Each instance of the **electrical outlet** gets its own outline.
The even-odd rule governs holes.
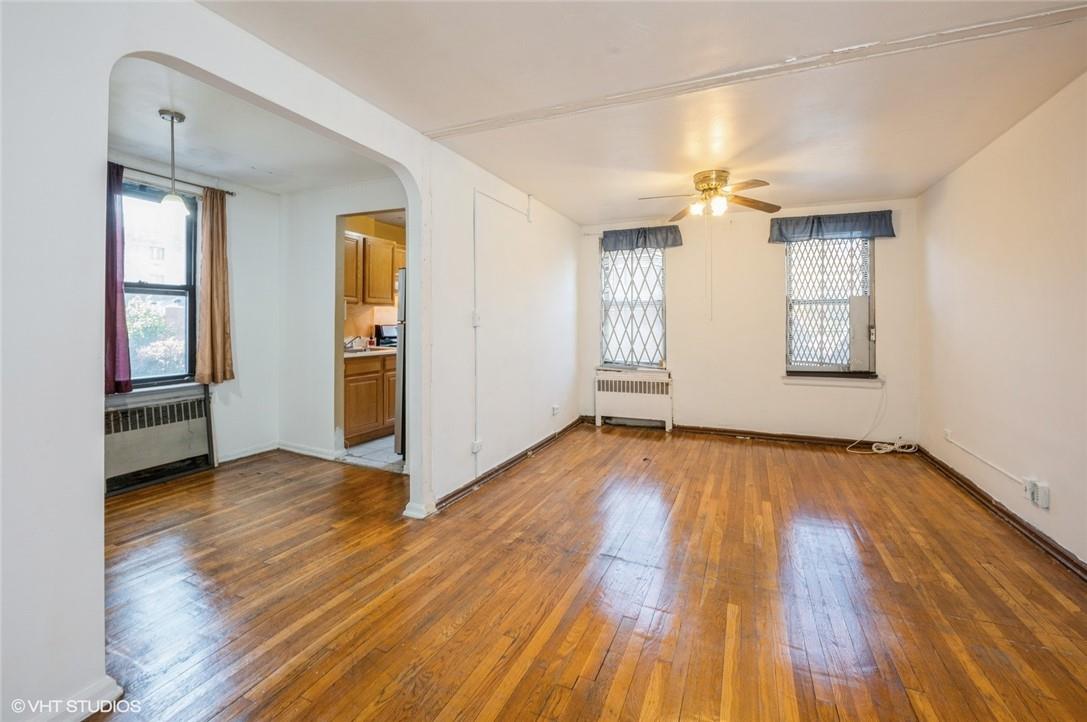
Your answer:
[[[556,405],[552,405],[551,410],[552,416],[556,416],[559,414],[559,410],[560,408],[558,404],[554,404]]]
[[[481,451],[483,443],[479,440],[475,440],[471,446],[471,450],[473,454],[477,454]]]
[[[1032,504],[1043,509],[1048,509],[1050,505],[1050,490],[1048,484],[1037,479],[1028,477],[1024,479],[1024,496],[1029,499]]]
[[[1050,490],[1048,484],[1039,481],[1036,486],[1034,502],[1037,507],[1048,510],[1050,506]]]

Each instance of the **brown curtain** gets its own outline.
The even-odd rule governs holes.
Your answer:
[[[130,392],[132,388],[129,346],[125,311],[124,276],[123,166],[110,162],[107,168],[105,274],[105,394]]]
[[[230,325],[225,193],[216,189],[206,189],[203,199],[201,218],[201,272],[198,291],[198,329],[196,375],[197,382],[205,384],[223,382],[234,378]]]

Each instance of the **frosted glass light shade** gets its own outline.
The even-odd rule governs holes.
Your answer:
[[[160,202],[163,207],[167,207],[186,216],[190,215],[190,212],[187,205],[180,195],[172,192],[165,195]]]

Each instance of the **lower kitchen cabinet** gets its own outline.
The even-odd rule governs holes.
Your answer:
[[[371,439],[393,434],[395,422],[396,356],[392,354],[348,357],[344,361],[344,436],[345,446],[350,447]]]

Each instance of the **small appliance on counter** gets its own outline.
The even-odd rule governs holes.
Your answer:
[[[376,343],[377,347],[389,347],[394,348],[398,347],[398,329],[399,324],[390,324],[386,325],[380,324],[374,327]]]

